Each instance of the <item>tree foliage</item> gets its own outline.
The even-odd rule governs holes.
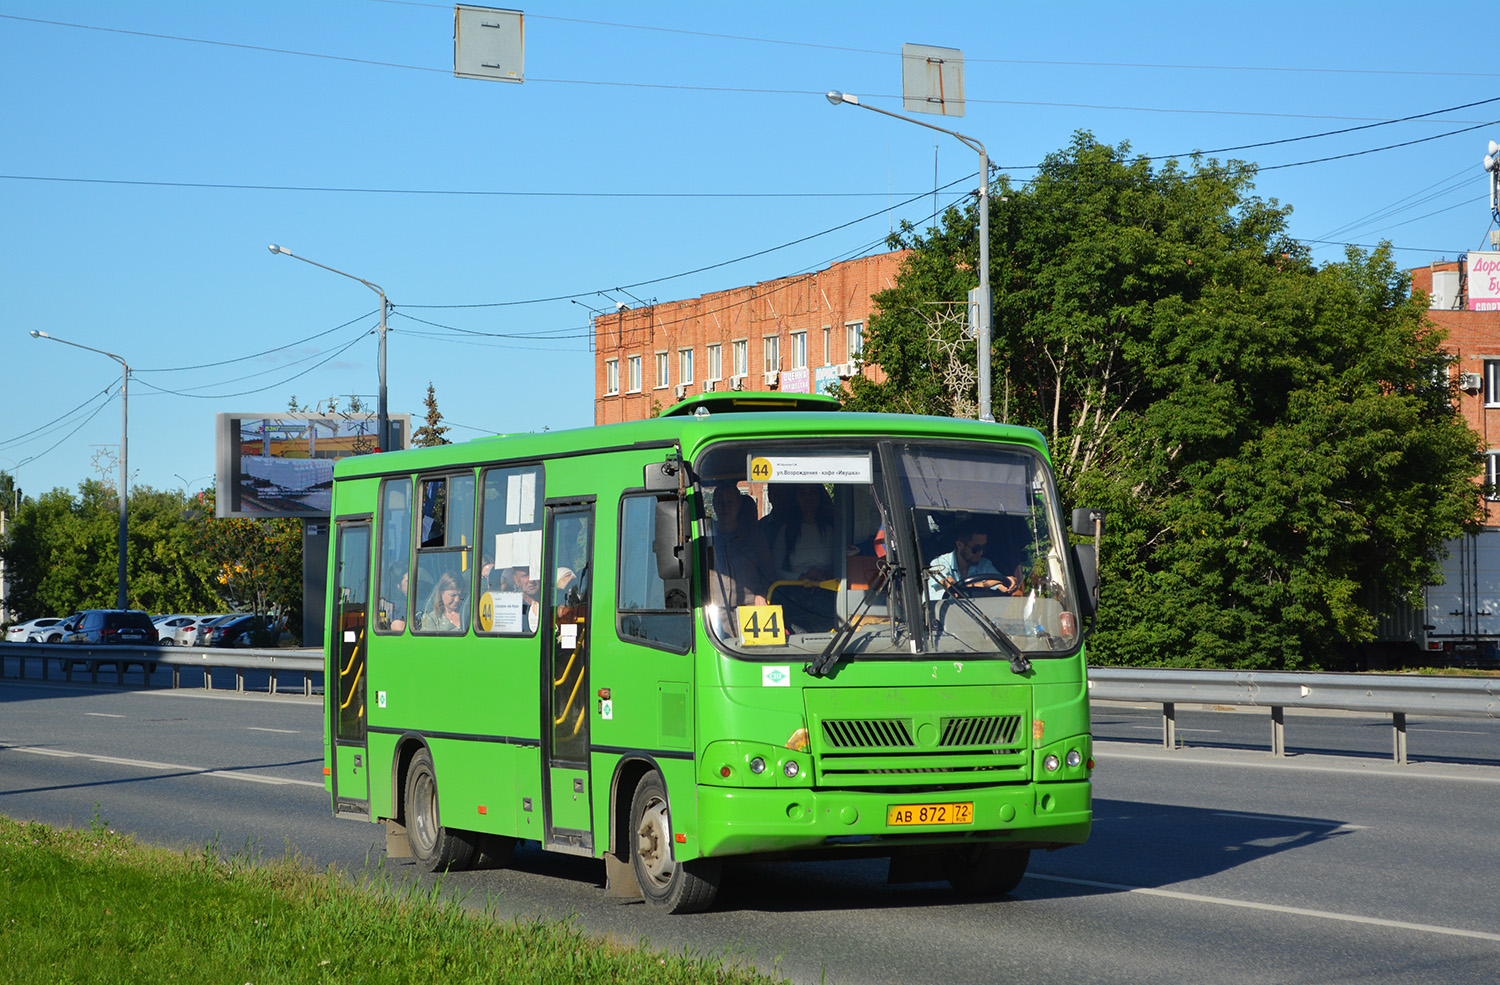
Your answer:
[[[21,619],[64,614],[82,608],[116,606],[118,585],[118,499],[114,488],[90,479],[80,485],[77,497],[60,487],[34,499],[25,498],[11,523],[5,543],[0,545],[11,581],[11,606]],[[131,607],[153,612],[214,611],[221,603],[212,586],[211,570],[196,548],[193,518],[177,494],[140,486],[130,490],[127,559],[128,600]]]
[[[441,424],[442,416],[438,408],[433,385],[430,381],[424,403],[426,410],[424,424],[415,430],[413,437],[414,447],[430,447],[452,443],[444,436],[450,428]]]
[[[285,624],[293,627],[301,624],[303,584],[303,536],[301,520],[290,518],[218,518],[213,515],[215,506],[213,492],[202,496],[202,510],[195,525],[197,547],[210,568],[217,591],[233,610],[288,617]]]
[[[999,420],[1036,427],[1047,437],[1066,498],[1111,510],[1103,556],[1105,601],[1090,657],[1101,662],[1289,669],[1327,663],[1340,647],[1372,638],[1376,620],[1367,601],[1410,597],[1435,575],[1443,541],[1478,521],[1479,440],[1456,413],[1440,335],[1385,248],[1318,267],[1285,231],[1291,208],[1250,196],[1252,169],[1234,161],[1153,164],[1081,133],[1020,190],[1002,182],[991,204],[991,279],[993,290],[993,410]],[[906,226],[892,243],[912,250],[895,287],[876,296],[864,354],[888,374],[883,383],[854,379],[849,408],[949,415],[974,394],[951,392],[943,348],[971,361],[975,346],[951,327],[934,329],[933,305],[960,302],[977,281],[977,210],[953,209],[923,236]]]

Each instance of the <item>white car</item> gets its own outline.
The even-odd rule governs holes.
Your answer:
[[[181,628],[196,623],[201,617],[192,615],[176,614],[156,616],[152,621],[157,629],[160,643],[164,645],[173,645],[177,643],[177,634]]]
[[[183,646],[204,646],[208,626],[213,623],[230,617],[222,614],[195,617],[193,621],[178,628],[176,639],[176,645]]]
[[[34,619],[9,627],[6,631],[5,641],[13,643],[28,642],[31,634],[48,628],[60,622],[62,617],[44,617]]]

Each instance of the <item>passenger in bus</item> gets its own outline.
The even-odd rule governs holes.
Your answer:
[[[393,565],[387,569],[381,584],[381,597],[379,605],[381,620],[381,627],[395,633],[404,632],[408,608],[408,590],[409,574],[404,565]]]
[[[837,583],[829,580],[838,577],[838,559],[835,554],[835,528],[833,504],[825,489],[818,483],[793,484],[791,507],[785,520],[771,546],[772,560],[777,569],[777,580],[767,594],[768,603],[781,606],[786,627],[793,632],[816,633],[830,631],[836,624]]]
[[[769,544],[757,524],[754,499],[740,492],[735,482],[722,482],[715,487],[713,495],[714,531],[714,593],[716,603],[731,609],[743,605],[766,605],[765,594],[775,574]]]
[[[810,483],[795,484],[790,514],[778,530],[772,545],[772,556],[779,569],[780,578],[784,580],[822,581],[835,576],[834,537],[834,514],[832,501],[822,486]]]
[[[419,628],[425,632],[462,632],[466,629],[467,609],[464,603],[464,595],[459,579],[451,572],[444,572],[437,580],[430,601],[419,622]]]
[[[1005,576],[985,555],[989,547],[988,534],[972,521],[965,521],[954,532],[954,551],[935,557],[928,566],[928,600],[936,600],[947,594],[956,594],[955,589],[960,587],[985,589],[1007,595],[1017,594],[1020,587],[1019,573]]]

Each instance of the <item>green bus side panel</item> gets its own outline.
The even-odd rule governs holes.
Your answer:
[[[585,768],[568,768],[555,766],[549,772],[552,818],[552,827],[586,831],[591,829],[591,816],[589,792],[589,770]]]

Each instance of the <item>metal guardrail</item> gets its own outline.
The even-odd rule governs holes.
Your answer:
[[[1274,756],[1285,756],[1285,709],[1308,708],[1387,714],[1391,715],[1393,759],[1399,764],[1407,763],[1407,715],[1412,714],[1440,717],[1472,717],[1500,719],[1500,678],[1451,678],[1371,674],[1339,674],[1119,668],[1089,668],[1090,699],[1155,703],[1162,705],[1163,745],[1169,749],[1177,748],[1175,713],[1177,704],[1231,705],[1269,708],[1272,722],[1271,750]]]
[[[50,680],[54,663],[65,680],[71,682],[79,667],[83,667],[91,682],[98,683],[100,669],[108,665],[122,680],[127,667],[141,667],[144,674],[147,665],[171,667],[173,689],[182,687],[182,671],[201,669],[203,688],[213,690],[212,670],[231,669],[235,671],[235,691],[245,691],[245,671],[265,671],[269,673],[269,693],[278,693],[277,671],[301,672],[302,676],[302,694],[310,696],[314,693],[313,678],[323,672],[322,650],[308,650],[149,646],[108,646],[26,643],[0,643],[0,680],[9,677],[13,659],[18,669],[17,678],[26,679],[29,664],[38,666],[41,679]]]

